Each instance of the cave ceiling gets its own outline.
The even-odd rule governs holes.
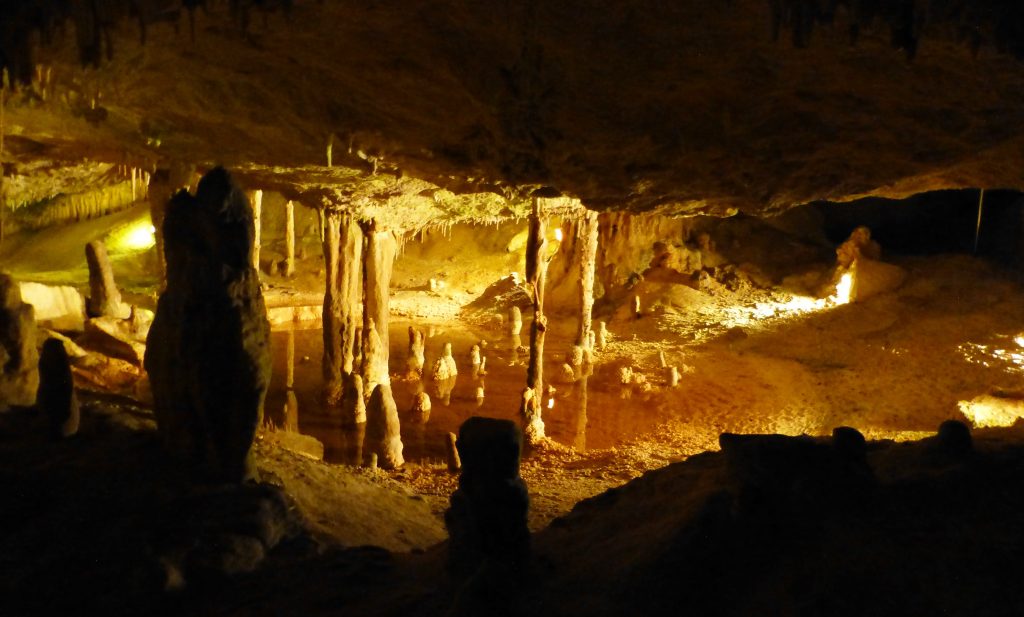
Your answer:
[[[684,214],[770,213],[813,200],[844,201],[872,195],[898,198],[929,190],[972,187],[1024,189],[1024,66],[1012,41],[1024,19],[1014,5],[987,0],[993,9],[981,17],[952,12],[955,0],[899,2],[918,10],[907,14],[883,10],[894,2],[878,0],[879,14],[867,19],[859,2],[654,0],[527,2],[463,0],[295,2],[289,11],[247,8],[245,21],[231,6],[261,5],[280,9],[279,2],[208,2],[196,12],[194,41],[186,12],[169,22],[152,16],[153,5],[180,6],[171,0],[113,1],[120,11],[98,30],[98,48],[83,47],[81,0],[35,32],[21,12],[3,27],[8,65],[34,82],[8,94],[4,159],[8,203],[38,199],[41,192],[71,192],[92,183],[83,160],[148,168],[176,164],[229,166],[247,186],[274,189],[311,207],[340,208],[362,203],[408,226],[426,217],[473,218],[523,215],[525,198],[536,189],[581,200],[586,207]],[[137,6],[149,6],[145,45],[140,40]],[[25,63],[14,33],[27,37],[34,57]],[[329,142],[334,165],[326,167]]]

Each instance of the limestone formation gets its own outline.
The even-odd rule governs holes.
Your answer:
[[[540,398],[535,389],[527,387],[522,390],[520,409],[520,417],[523,428],[523,433],[526,439],[527,443],[534,444],[544,439],[545,435],[545,426],[542,417],[541,408],[542,406]]]
[[[323,314],[324,353],[322,367],[325,386],[325,399],[329,408],[340,408],[344,385],[344,377],[352,375],[355,368],[356,350],[360,340],[360,332],[363,322],[363,294],[362,259],[363,233],[358,223],[351,214],[326,211],[325,217],[323,246],[326,270],[326,286]]]
[[[379,466],[384,469],[394,469],[404,464],[403,451],[397,407],[394,401],[390,385],[386,384],[378,384],[374,389],[367,404],[366,414],[367,418],[365,439],[367,452],[372,455],[376,454]]]
[[[85,250],[89,274],[90,296],[86,302],[87,314],[91,317],[109,316],[123,319],[128,317],[131,308],[122,303],[121,296],[115,282],[112,267],[104,244],[97,240],[87,244]]]
[[[460,427],[457,448],[462,466],[459,487],[451,496],[451,506],[444,516],[449,535],[449,567],[455,575],[467,575],[476,572],[484,562],[500,565],[515,575],[522,575],[528,564],[530,552],[530,536],[527,524],[529,501],[527,487],[518,472],[523,439],[520,430],[510,421],[472,416]]]
[[[346,426],[351,426],[364,424],[367,420],[363,381],[361,376],[357,374],[354,374],[343,377],[343,397],[341,401],[342,424]]]
[[[78,401],[74,389],[72,373],[68,356],[63,341],[51,337],[44,343],[39,361],[39,388],[36,403],[38,410],[46,417],[52,434],[56,437],[62,438],[71,436],[77,433],[79,427],[80,413]]]
[[[509,334],[512,336],[516,336],[520,334],[522,329],[522,316],[520,308],[517,306],[512,306],[509,310],[508,324],[509,330]]]
[[[608,335],[607,324],[603,321],[599,321],[596,333],[596,347],[599,351],[605,349],[608,341]]]
[[[576,341],[576,346],[591,347],[592,319],[592,309],[594,301],[594,290],[596,261],[599,233],[599,217],[597,212],[587,211],[577,228],[579,237],[580,256],[579,263],[579,317]]]
[[[670,366],[665,369],[666,378],[666,382],[669,387],[675,387],[679,384],[680,374],[678,368],[675,366]]]
[[[294,204],[292,200],[287,200],[285,206],[285,230],[286,254],[284,260],[284,266],[281,274],[286,277],[290,278],[294,276],[296,271],[295,256],[295,232],[294,209]]]
[[[449,432],[446,436],[446,460],[448,471],[451,473],[455,473],[461,470],[461,462],[457,447],[457,438],[455,434]]]
[[[254,190],[247,194],[252,205],[253,215],[254,239],[252,260],[253,266],[259,274],[260,269],[260,260],[262,229],[262,206],[263,190]]]
[[[159,433],[166,450],[176,458],[189,463],[202,478],[235,483],[256,475],[251,456],[252,441],[262,418],[263,402],[271,375],[270,330],[258,275],[252,265],[253,235],[252,211],[246,198],[225,169],[216,168],[202,177],[194,197],[184,190],[177,193],[168,205],[164,228],[168,280],[166,290],[160,295],[156,315],[149,332],[144,364],[150,378]]]
[[[850,268],[857,259],[865,258],[876,261],[881,260],[881,248],[879,244],[871,239],[870,229],[864,226],[860,226],[853,231],[847,240],[836,249],[837,265],[842,268]]]
[[[429,421],[431,410],[431,401],[429,395],[425,392],[419,392],[414,396],[412,408],[410,412],[411,420],[415,423],[424,424]]]
[[[535,391],[536,397],[524,398],[522,412],[527,439],[530,444],[544,437],[539,399],[543,391],[544,348],[547,328],[547,319],[544,313],[544,300],[548,263],[548,259],[545,255],[546,243],[545,235],[546,221],[542,211],[541,198],[534,196],[528,233],[526,257],[526,283],[532,289],[534,314],[531,324],[529,358],[527,370],[527,386]],[[527,401],[533,401],[532,405]]]
[[[435,362],[431,374],[432,379],[436,381],[447,381],[457,376],[458,372],[456,364],[452,354],[452,348],[451,343],[445,343],[442,354]]]
[[[17,405],[27,407],[35,403],[39,381],[38,364],[38,353],[36,345],[36,328],[33,306],[22,302],[18,284],[8,275],[0,273],[0,412]]]
[[[410,325],[408,329],[409,341],[409,348],[407,360],[407,372],[411,375],[422,376],[425,360],[425,350],[424,333]]]
[[[478,372],[481,362],[481,354],[479,345],[473,345],[470,352],[470,360],[471,364],[474,374]]]
[[[371,391],[378,384],[390,384],[390,378],[388,370],[388,360],[386,351],[378,330],[373,319],[369,319],[368,324],[364,331],[363,362],[363,375],[365,387]]]
[[[376,220],[371,220],[364,228],[366,248],[363,258],[364,290],[364,377],[368,382],[389,383],[387,379],[389,360],[389,314],[390,283],[397,246],[394,232],[380,230]],[[377,333],[381,346],[372,350],[367,350],[366,345],[370,340],[371,323]],[[372,375],[369,370],[378,371]]]

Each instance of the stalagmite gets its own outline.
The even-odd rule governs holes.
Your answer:
[[[508,319],[509,325],[509,334],[512,336],[517,336],[521,333],[522,327],[522,317],[520,308],[518,306],[514,306],[509,309],[509,315]]]
[[[543,358],[547,321],[544,312],[544,289],[546,280],[547,260],[544,255],[546,246],[545,233],[545,224],[539,198],[534,196],[527,243],[526,266],[526,283],[532,290],[534,314],[531,325],[530,340],[530,354],[527,372],[527,387],[534,391],[535,396],[528,398],[524,397],[522,412],[527,443],[532,443],[544,437],[544,426],[541,416],[541,406],[539,402],[543,391]]]
[[[424,335],[423,331],[417,329],[410,325],[408,329],[409,341],[409,347],[407,361],[407,372],[411,375],[422,376],[425,360],[425,348]]]
[[[271,375],[270,329],[259,279],[252,265],[253,224],[250,204],[225,170],[218,167],[202,177],[195,198],[182,190],[170,201],[164,225],[168,271],[168,287],[161,295],[147,341],[144,364],[150,378],[158,429],[167,452],[192,466],[203,479],[238,483],[256,475],[251,449],[256,430],[261,424],[264,399]]]
[[[104,244],[97,240],[87,244],[85,250],[89,273],[90,296],[87,302],[87,314],[91,317],[109,316],[123,319],[129,317],[130,307],[122,303],[120,294],[115,283],[112,267]]]
[[[633,302],[634,310],[634,316],[638,319],[642,317],[641,304],[640,298],[637,294],[634,298],[634,304]]]
[[[63,342],[58,339],[50,338],[44,343],[39,361],[39,388],[36,404],[38,409],[47,419],[52,435],[59,438],[65,438],[76,434],[79,428],[80,414],[79,405],[75,392],[69,359]]]
[[[475,375],[478,371],[481,363],[481,356],[480,349],[479,345],[472,345],[470,353],[470,360],[473,372]]]
[[[410,417],[414,423],[423,424],[429,421],[431,410],[431,401],[429,395],[425,392],[420,391],[414,396],[412,408],[410,412]]]
[[[285,206],[285,235],[286,249],[285,266],[283,276],[290,278],[294,276],[296,271],[295,256],[295,233],[294,204],[292,200],[287,200]]]
[[[378,455],[378,463],[382,469],[394,469],[404,464],[403,451],[397,407],[394,401],[390,386],[386,384],[378,384],[374,389],[367,404],[366,447],[370,454]]]
[[[666,375],[666,380],[667,384],[671,387],[675,387],[678,385],[680,376],[677,366],[670,366],[665,369]]]
[[[608,338],[607,323],[599,320],[596,335],[596,346],[598,350],[604,350],[607,344]]]
[[[666,360],[665,355],[663,350],[659,350],[658,355],[660,368],[665,368],[668,366]]]
[[[592,312],[594,296],[595,268],[599,233],[598,222],[599,218],[597,212],[588,211],[581,220],[578,228],[580,253],[579,270],[579,292],[580,310],[576,341],[577,346],[591,348]]]
[[[322,366],[325,385],[325,403],[332,408],[340,407],[345,378],[352,376],[355,369],[356,351],[363,319],[362,288],[362,258],[363,236],[361,228],[350,214],[327,211],[325,215],[324,253],[326,270],[326,287],[323,314],[324,355]]]
[[[457,436],[453,433],[449,432],[446,436],[446,459],[448,472],[455,473],[461,470],[461,462],[457,448]]]
[[[523,388],[520,409],[520,417],[523,427],[524,434],[528,443],[535,443],[541,440],[545,437],[545,426],[542,417],[542,409],[541,398],[537,391],[529,387]]]
[[[38,362],[38,353],[36,345],[36,326],[33,306],[23,302],[18,284],[10,276],[0,273],[0,411],[4,411],[11,406],[30,406],[35,403],[39,381]]]
[[[499,571],[524,574],[530,554],[530,535],[527,525],[529,502],[527,486],[518,473],[522,444],[522,434],[512,421],[473,417],[460,426],[457,449],[463,465],[458,488],[451,496],[451,506],[445,514],[445,524],[449,534],[449,569],[458,577],[475,574],[483,562],[488,562]]]
[[[366,239],[366,249],[364,255],[364,284],[363,363],[363,375],[367,387],[372,388],[375,383],[390,383],[389,372],[389,293],[391,275],[397,246],[394,232],[378,230],[376,221],[372,221],[363,228]]]
[[[454,359],[452,355],[452,347],[450,342],[444,344],[442,355],[435,361],[431,375],[432,379],[436,381],[446,381],[458,375],[457,367]]]
[[[253,262],[253,266],[259,274],[260,271],[260,257],[261,245],[262,223],[262,206],[263,190],[254,190],[249,193],[249,198],[252,204],[254,225]]]
[[[343,425],[348,426],[363,424],[367,421],[367,415],[364,394],[364,387],[362,377],[358,374],[351,374],[343,377],[343,396],[341,401],[342,419]]]

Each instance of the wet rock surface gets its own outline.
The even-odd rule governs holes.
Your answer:
[[[269,325],[258,275],[252,266],[253,226],[251,206],[225,170],[217,168],[201,179],[195,198],[182,190],[172,199],[168,207],[164,227],[168,279],[148,335],[145,362],[150,378],[156,415],[165,448],[178,459],[192,464],[201,476],[235,482],[253,477],[249,448],[262,417],[262,407],[270,375]]]

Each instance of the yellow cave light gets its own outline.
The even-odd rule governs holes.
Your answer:
[[[853,273],[849,271],[842,275],[836,287],[836,291],[831,299],[838,305],[846,304],[850,302],[853,288]]]
[[[125,251],[129,252],[146,250],[155,245],[155,228],[147,217],[132,222],[124,227],[113,232],[107,241],[108,247],[115,251]]]
[[[561,242],[563,239],[563,233],[562,229],[559,227],[554,229],[554,237],[556,241]]]

